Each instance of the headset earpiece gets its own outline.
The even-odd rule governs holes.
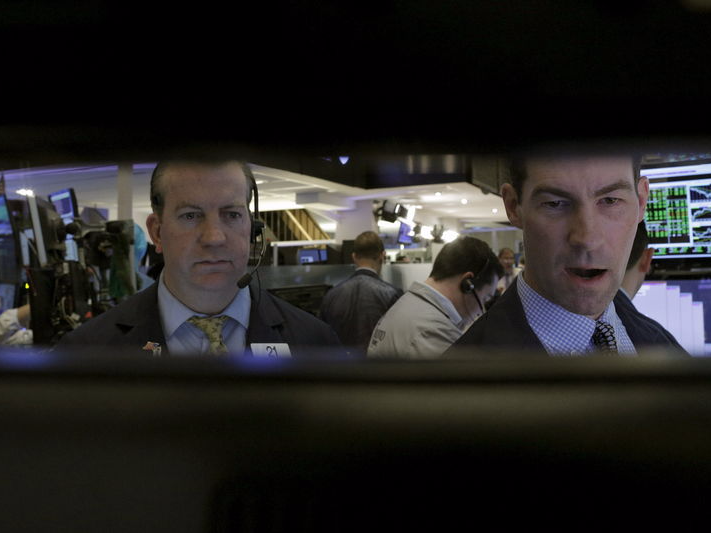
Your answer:
[[[251,196],[254,202],[254,213],[250,213],[250,242],[255,243],[258,237],[262,236],[265,225],[259,218],[259,204],[258,191],[255,178],[247,166],[245,174],[249,182],[249,186],[252,192]]]
[[[471,277],[466,277],[461,281],[460,288],[463,293],[468,294],[474,293],[475,289],[475,285]]]
[[[264,224],[261,220],[255,220],[255,217],[250,217],[251,223],[250,242],[255,243],[257,238],[261,236],[263,232]]]

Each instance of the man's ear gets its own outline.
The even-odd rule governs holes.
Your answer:
[[[151,240],[155,246],[157,253],[162,253],[162,248],[160,235],[161,225],[160,219],[156,213],[151,213],[146,220],[146,226],[148,230]]]
[[[504,183],[501,188],[501,194],[509,221],[515,226],[522,229],[522,221],[520,213],[520,204],[518,196],[513,186],[508,183]]]
[[[638,265],[639,271],[642,272],[646,275],[651,271],[651,265],[654,253],[654,248],[646,248],[643,252]]]
[[[647,176],[641,176],[638,181],[637,185],[637,189],[639,204],[639,210],[640,214],[638,222],[644,220],[649,192],[649,182]]]

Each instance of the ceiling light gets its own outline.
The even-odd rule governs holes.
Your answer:
[[[34,197],[34,191],[31,189],[26,189],[22,188],[24,189],[15,190],[18,195],[25,196]]]
[[[492,208],[492,212],[493,214],[497,214],[498,212],[498,208]]]
[[[469,201],[465,198],[463,198],[460,200],[461,204],[466,205],[468,202]]]
[[[342,165],[343,165],[347,164],[349,160],[349,156],[345,155],[347,156],[339,156],[339,160]]]
[[[446,243],[452,242],[453,241],[459,237],[459,233],[453,230],[445,230],[442,235],[442,240]]]
[[[439,197],[443,194],[441,192],[437,191],[436,193],[435,191],[435,196],[438,197]]]

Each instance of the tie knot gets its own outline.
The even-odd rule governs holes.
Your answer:
[[[227,349],[222,336],[222,329],[228,317],[225,315],[210,317],[202,317],[194,316],[189,318],[188,321],[203,331],[210,344],[209,349],[210,354],[220,355],[226,353]]]
[[[592,339],[593,344],[602,352],[610,354],[613,353],[617,353],[617,346],[614,329],[612,325],[606,322],[598,320],[596,323]]]

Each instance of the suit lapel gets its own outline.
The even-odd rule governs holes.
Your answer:
[[[283,323],[283,318],[274,305],[267,291],[257,290],[250,286],[250,295],[252,301],[250,311],[250,319],[246,342],[248,348],[251,343],[279,343],[284,342],[280,330]]]
[[[162,348],[162,355],[167,355],[167,348],[161,322],[157,298],[158,290],[158,281],[136,295],[133,301],[135,305],[130,306],[123,314],[116,319],[116,326],[123,335],[124,345],[133,346],[142,351],[148,342],[159,343]]]

